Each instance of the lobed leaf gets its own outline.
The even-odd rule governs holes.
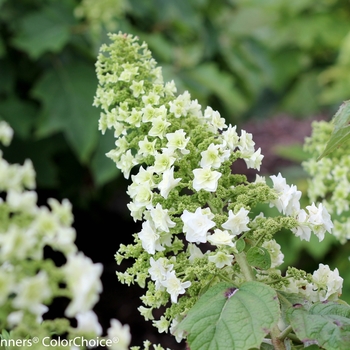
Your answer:
[[[82,163],[88,163],[92,152],[96,146],[98,137],[97,124],[97,112],[88,101],[92,101],[95,91],[96,83],[96,79],[93,67],[83,63],[75,62],[75,64],[68,64],[48,71],[39,81],[31,93],[43,103],[43,111],[41,115],[41,120],[37,136],[44,137],[51,135],[57,132],[63,132],[68,143]]]
[[[191,350],[219,350],[223,349],[240,350],[247,350],[253,348],[258,348],[271,329],[278,321],[280,313],[279,302],[275,290],[262,283],[254,281],[244,282],[238,289],[230,283],[220,283],[212,287],[205,293],[202,296],[179,325],[179,329],[188,333],[187,340]]]
[[[308,310],[300,304],[296,304],[287,310],[287,317],[294,331],[298,337],[304,344],[306,346],[314,344],[328,350],[345,350],[349,349],[350,339],[350,306],[346,304],[342,304],[335,302],[325,301],[327,302],[322,302],[316,303]]]

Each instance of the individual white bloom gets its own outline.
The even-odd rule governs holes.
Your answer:
[[[124,69],[122,73],[120,74],[119,79],[119,80],[123,81],[128,82],[132,81],[137,74],[138,76],[138,71],[139,67],[129,63],[126,63],[121,66],[124,68]]]
[[[254,154],[254,147],[255,143],[252,138],[252,134],[251,133],[247,133],[245,130],[241,130],[241,134],[240,136],[239,143],[238,147],[242,153],[243,157],[246,155],[251,155],[253,152]]]
[[[324,238],[325,233],[327,230],[330,234],[333,227],[333,222],[332,224],[331,218],[328,212],[321,202],[318,207],[313,203],[311,204],[313,205],[305,207],[308,209],[309,213],[309,217],[308,222],[312,224],[312,229],[319,239],[321,242]]]
[[[133,202],[129,202],[127,205],[128,210],[129,209],[131,217],[133,218],[135,222],[138,220],[142,220],[142,215],[144,211],[144,207],[142,207]]]
[[[140,184],[136,184],[135,186],[131,186],[131,184],[128,188],[128,194],[130,195],[132,193],[133,195],[131,196],[133,199],[135,204],[136,204],[141,207],[145,207],[151,204],[152,203],[153,193],[150,187],[149,183],[144,182],[146,183]],[[132,187],[136,191],[129,191]]]
[[[108,349],[115,350],[128,350],[131,340],[130,327],[127,325],[122,325],[120,321],[116,319],[112,319],[110,324],[111,324],[110,328],[108,328],[107,333],[107,337],[111,340],[111,344]],[[114,340],[118,340],[117,342]]]
[[[298,191],[296,185],[289,186],[286,181],[279,172],[278,176],[270,176],[273,182],[273,188],[276,192],[278,198],[270,202],[270,206],[275,206],[279,212],[281,212],[286,215],[294,215],[300,211],[300,205],[299,201],[301,197],[301,191]]]
[[[163,139],[167,129],[171,124],[161,117],[158,117],[152,120],[152,126],[150,130],[149,131],[149,136],[157,137],[161,139]]]
[[[191,100],[190,104],[188,108],[188,114],[195,117],[199,119],[201,119],[203,118],[202,107],[198,102],[198,101],[196,98],[195,100]]]
[[[22,260],[29,256],[33,255],[38,239],[35,230],[28,228],[21,228],[15,225],[10,225],[6,232],[7,233],[1,233],[0,236],[1,258],[6,261],[8,259],[14,258]]]
[[[4,121],[0,121],[0,141],[3,145],[7,146],[11,143],[13,136],[14,133],[12,128],[10,127],[8,123]]]
[[[123,123],[115,121],[113,125],[114,131],[114,138],[120,138],[121,136],[125,136],[127,134],[125,126]]]
[[[43,313],[49,309],[43,304],[50,297],[52,293],[49,284],[49,280],[47,275],[45,271],[40,271],[38,274],[32,277],[26,277],[22,279],[18,286],[15,297],[12,303],[15,308],[19,309],[28,310],[32,313],[36,315],[41,317]]]
[[[271,268],[275,268],[281,265],[284,261],[284,255],[281,251],[281,247],[273,238],[272,240],[266,241],[262,244],[262,247],[268,250],[269,253],[271,258]]]
[[[190,95],[188,91],[185,91],[184,93],[180,95],[174,100],[169,102],[169,111],[174,114],[175,118],[179,118],[182,116],[187,116],[188,108],[190,104],[191,100]]]
[[[142,100],[145,105],[150,105],[154,106],[159,104],[159,102],[160,96],[156,93],[152,91],[147,95],[143,95],[142,98]]]
[[[142,112],[133,108],[130,114],[126,120],[127,123],[136,127],[140,127],[142,118]]]
[[[286,182],[286,179],[282,177],[281,173],[277,173],[279,174],[277,176],[273,175],[269,177],[273,180],[273,187],[278,193],[283,192],[284,192],[286,187],[288,186]]]
[[[163,174],[162,181],[158,184],[158,188],[160,191],[161,196],[166,199],[167,199],[168,196],[171,190],[176,187],[181,180],[181,178],[174,178],[174,167],[170,167],[172,168],[165,170]]]
[[[147,135],[146,137],[145,135],[144,140],[138,142],[139,148],[139,152],[138,152],[140,155],[147,156],[151,155],[152,156],[156,155],[157,152],[155,146],[156,148],[156,139],[152,141],[152,142],[148,140]]]
[[[29,189],[33,189],[36,187],[35,176],[35,172],[33,164],[31,160],[27,159],[23,164],[23,165],[19,167],[17,171],[21,179],[21,181],[20,181],[23,185],[25,187]]]
[[[266,181],[264,176],[259,176],[261,175],[256,174],[256,178],[254,182],[255,183],[261,183],[266,184]]]
[[[164,91],[167,96],[174,96],[174,95],[177,91],[177,89],[174,81],[172,79],[171,81],[166,83],[164,87]]]
[[[239,137],[236,130],[237,127],[235,126],[229,125],[227,129],[222,132],[222,136],[228,148],[232,151],[236,149],[239,145]]]
[[[178,316],[172,320],[170,327],[170,333],[174,336],[175,336],[176,341],[179,343],[185,338],[185,332],[183,329],[182,331],[178,329],[178,325],[182,320],[183,319]]]
[[[159,107],[154,107],[150,105],[147,105],[141,110],[143,114],[142,118],[142,122],[147,123],[147,122],[151,122],[156,119],[158,118],[165,121],[168,112],[166,107],[163,105],[162,105]]]
[[[151,278],[155,283],[156,290],[162,289],[163,287],[162,283],[165,279],[168,272],[172,271],[174,265],[169,263],[171,262],[166,258],[162,257],[156,260],[154,260],[152,256],[150,259],[150,264],[151,266],[148,271],[150,275]]]
[[[235,214],[231,211],[233,210],[229,210],[229,216],[227,221],[223,224],[222,225],[223,228],[231,231],[233,235],[238,235],[249,230],[249,228],[247,225],[249,222],[249,216],[248,218],[249,211],[245,209],[243,207]]]
[[[194,178],[193,183],[193,187],[196,191],[200,191],[202,189],[209,192],[213,192],[217,191],[218,181],[222,175],[220,172],[214,171],[213,171],[209,168],[199,168],[193,170]]]
[[[207,235],[209,230],[215,226],[215,222],[211,220],[213,214],[203,211],[200,207],[196,209],[195,213],[192,213],[186,210],[185,209],[182,215],[181,214],[181,219],[184,223],[183,230],[186,235],[186,239],[188,242],[203,243],[207,242]]]
[[[234,236],[232,235],[226,230],[215,229],[214,233],[213,234],[208,236],[207,240],[212,244],[218,246],[226,245],[232,247],[234,246],[233,240],[234,238]]]
[[[130,114],[130,110],[128,102],[122,102],[118,108],[117,116],[117,120],[120,122],[125,122],[129,116]]]
[[[169,133],[165,135],[168,141],[167,145],[166,145],[169,149],[174,151],[178,149],[179,150],[180,150],[182,154],[188,154],[189,152],[190,151],[186,150],[187,143],[188,145],[189,138],[185,138],[186,134],[183,129],[179,129],[181,130],[177,130],[173,133]]]
[[[212,143],[211,143],[206,151],[202,151],[201,154],[202,157],[200,162],[200,166],[203,168],[211,168],[209,167],[215,168],[219,168],[221,165],[222,161],[219,153],[219,149],[220,145],[216,145]]]
[[[52,214],[52,213],[47,207],[43,206],[39,208],[39,209],[36,216],[33,221],[32,226],[38,233],[43,234],[45,238],[49,237],[53,237],[55,233],[59,230],[61,226],[58,217]]]
[[[54,249],[62,252],[66,255],[68,255],[73,254],[77,252],[77,247],[74,243],[76,239],[76,232],[74,228],[69,226],[68,227],[64,227],[62,226],[57,230],[53,236],[51,236],[45,237],[45,241],[47,245],[51,246]]]
[[[21,211],[34,214],[36,212],[37,208],[36,204],[37,200],[37,194],[35,191],[31,191],[19,192],[20,191],[10,189],[7,193],[6,200],[7,203],[11,209],[12,210],[17,211]]]
[[[338,299],[342,292],[343,280],[339,275],[339,271],[336,267],[334,271],[330,270],[329,266],[321,263],[319,266],[318,270],[314,271],[313,276],[313,282],[317,289],[318,295],[320,301],[328,300],[329,298],[334,299]]]
[[[12,327],[16,326],[22,322],[24,312],[21,310],[19,311],[15,311],[10,313],[7,317],[7,321],[10,327]]]
[[[143,306],[139,306],[137,309],[140,313],[141,317],[142,315],[146,321],[155,319],[152,313],[153,308],[148,308]]]
[[[171,300],[173,303],[177,303],[178,296],[185,293],[186,292],[185,288],[187,288],[191,286],[191,282],[189,281],[181,282],[181,280],[177,278],[174,270],[170,271],[168,271],[166,275],[165,280],[161,282],[164,287],[165,287],[167,292],[171,295]]]
[[[161,318],[152,322],[152,325],[157,328],[159,333],[168,332],[169,327],[170,323],[169,319],[168,321],[164,316],[161,316]]]
[[[101,112],[100,115],[100,117],[98,123],[98,130],[101,131],[102,135],[105,135],[105,133],[108,128],[107,118],[106,114]]]
[[[137,162],[132,154],[130,148],[126,153],[121,155],[120,159],[117,163],[117,167],[121,170],[125,178],[128,179],[130,174],[131,169],[137,164]]]
[[[200,249],[200,248],[195,245],[196,244],[189,243],[188,246],[188,253],[190,254],[189,259],[190,262],[192,262],[197,258],[202,258],[204,255]]]
[[[208,127],[214,132],[217,132],[217,130],[221,130],[228,126],[225,123],[225,119],[221,117],[219,112],[214,110],[209,106],[205,109],[204,113],[204,117],[207,121],[209,123]]]
[[[97,316],[92,310],[90,310],[83,312],[79,313],[76,315],[77,323],[77,330],[83,331],[84,332],[92,332],[97,335],[101,335],[102,333],[102,327],[99,322]]]
[[[305,210],[301,209],[302,210],[299,210],[295,218],[298,222],[298,226],[294,228],[291,229],[295,236],[300,238],[302,240],[310,241],[311,234],[311,230],[310,225],[308,222],[308,216]]]
[[[138,98],[140,95],[145,93],[144,86],[144,82],[143,80],[139,81],[134,80],[131,85],[130,88],[133,92],[133,96],[136,98]]]
[[[243,158],[245,161],[248,168],[252,168],[255,169],[260,170],[260,165],[261,167],[262,160],[264,157],[261,153],[261,148],[258,149],[258,150],[251,155]]]
[[[155,227],[162,231],[169,232],[169,228],[173,228],[176,224],[172,221],[171,220],[167,209],[163,209],[161,204],[157,202],[156,208],[152,207],[150,210],[150,215],[152,220]]]
[[[74,220],[72,212],[72,205],[68,199],[63,199],[61,203],[57,200],[53,198],[48,198],[48,203],[51,209],[53,215],[58,218],[59,222],[63,224],[64,225],[68,226],[72,225],[72,224]]]
[[[160,153],[157,153],[155,156],[153,171],[156,173],[162,173],[170,168],[174,163],[176,159],[173,155],[172,152],[167,152],[167,150],[163,148],[162,151],[164,152]]]
[[[149,167],[148,166],[145,170],[143,167],[144,166],[140,166],[138,173],[136,175],[132,175],[131,178],[134,184],[147,184],[151,189],[154,185],[154,173],[153,168]]]
[[[160,236],[156,231],[156,230],[151,224],[149,221],[144,221],[142,224],[142,229],[138,234],[138,236],[141,241],[143,249],[144,249],[150,254],[155,254],[156,250],[161,251],[165,249],[165,248],[160,245]]]
[[[223,268],[224,266],[228,266],[232,265],[233,260],[234,256],[229,254],[225,254],[224,252],[219,251],[214,255],[210,255],[208,258],[209,262],[211,262],[215,264],[217,268]]]
[[[155,113],[156,107],[154,107],[150,105],[146,105],[142,110],[143,113],[142,120],[143,123],[151,122],[156,117]]]
[[[100,278],[104,266],[100,263],[93,263],[91,259],[85,256],[83,253],[79,252],[78,254],[68,256],[67,263],[62,268],[63,271],[66,278],[67,285],[72,294],[72,299],[65,312],[66,316],[70,317],[74,317],[77,313],[91,310],[99,298],[99,294],[102,290],[102,284]]]
[[[213,111],[211,118],[211,123],[217,131],[218,130],[222,130],[228,126],[225,123],[225,119],[221,117],[220,113],[217,111]]]

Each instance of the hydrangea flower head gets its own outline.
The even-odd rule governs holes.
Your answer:
[[[282,175],[271,176],[272,186],[268,186],[264,178],[257,175],[257,181],[249,183],[245,175],[233,173],[237,159],[243,160],[248,168],[259,170],[263,156],[260,148],[256,150],[252,135],[243,130],[239,133],[236,126],[228,125],[220,113],[209,106],[204,108],[186,91],[177,95],[177,90],[174,81],[164,83],[161,71],[145,43],[139,43],[136,37],[119,33],[110,35],[111,43],[101,47],[96,67],[99,83],[94,101],[94,105],[102,108],[100,126],[102,133],[107,129],[115,130],[116,148],[107,154],[128,179],[132,173],[128,191],[131,201],[128,206],[135,221],[143,221],[141,231],[134,236],[134,245],[121,245],[116,255],[119,264],[123,258],[134,259],[134,264],[123,272],[116,272],[120,281],[127,284],[139,282],[141,275],[147,290],[141,298],[145,306],[140,309],[147,319],[153,319],[152,310],[165,305],[166,312],[152,323],[161,331],[165,331],[170,327],[179,340],[185,335],[176,333],[173,326],[179,321],[179,315],[185,315],[198,298],[200,291],[213,283],[228,280],[239,286],[247,275],[263,280],[272,276],[281,276],[276,280],[269,280],[270,284],[288,285],[289,276],[282,277],[277,268],[283,261],[283,255],[273,235],[286,228],[302,239],[309,240],[313,231],[320,239],[326,231],[330,231],[332,224],[325,208],[310,206],[305,210],[300,208],[301,192],[293,185],[289,185]],[[241,261],[246,261],[246,252],[258,245],[270,257],[271,265],[265,270],[258,268],[253,264],[247,268]],[[260,205],[275,207],[278,214],[272,218],[256,214],[256,208]]]

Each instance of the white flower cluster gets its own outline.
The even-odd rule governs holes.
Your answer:
[[[322,205],[313,204],[304,210],[300,208],[301,192],[294,186],[289,186],[281,175],[272,176],[273,188],[267,186],[265,179],[259,176],[254,183],[248,183],[245,176],[232,174],[236,159],[243,159],[247,167],[259,170],[262,159],[261,150],[255,150],[252,135],[242,130],[239,135],[235,126],[227,125],[218,112],[209,107],[203,110],[197,100],[192,100],[188,91],[176,96],[175,82],[163,83],[162,75],[145,43],[139,45],[136,38],[121,33],[110,36],[112,44],[102,46],[96,67],[99,84],[93,105],[103,108],[98,126],[103,133],[108,129],[114,130],[116,148],[107,154],[116,164],[126,178],[132,178],[127,192],[131,199],[128,207],[134,220],[143,221],[141,231],[135,235],[135,245],[122,246],[116,256],[118,263],[124,258],[136,258],[135,265],[123,273],[118,273],[120,280],[128,284],[135,281],[145,287],[144,281],[149,277],[148,292],[141,298],[150,309],[145,308],[139,309],[147,319],[153,319],[152,308],[166,305],[169,297],[173,305],[180,304],[182,299],[211,282],[214,276],[220,275],[230,280],[243,281],[235,258],[245,247],[236,248],[238,240],[243,244],[258,241],[271,256],[271,268],[277,268],[284,260],[280,247],[272,237],[279,229],[279,221],[255,214],[253,208],[260,202],[274,206],[287,219],[283,222],[301,239],[309,240],[312,231],[321,239],[333,226],[328,213]],[[168,316],[153,323],[161,331],[167,331],[170,321],[175,322],[177,315],[169,312]],[[188,311],[185,306],[178,305],[177,310]],[[155,292],[160,301],[155,301]],[[199,272],[204,276],[202,281]]]
[[[310,301],[315,302],[329,300],[337,300],[342,293],[343,279],[339,276],[339,272],[336,267],[333,272],[329,266],[321,263],[318,269],[314,271],[309,281],[307,278],[289,278],[289,285],[285,289],[287,292],[301,294],[307,297]],[[288,272],[287,275],[288,278]]]
[[[24,165],[10,164],[0,154],[0,189],[1,193],[0,204],[0,309],[5,311],[0,313],[0,321],[4,328],[12,331],[14,337],[16,329],[25,326],[34,329],[34,324],[39,327],[53,299],[59,296],[65,296],[71,300],[65,311],[67,317],[76,317],[78,326],[74,332],[91,332],[97,336],[102,335],[102,328],[97,319],[96,315],[92,310],[99,298],[99,294],[102,290],[102,284],[100,278],[102,271],[102,263],[93,263],[91,259],[79,252],[75,244],[76,232],[71,226],[73,222],[72,207],[69,201],[65,199],[60,203],[55,199],[48,199],[49,207],[43,206],[37,206],[37,194],[35,190],[35,173],[31,161],[27,160]],[[47,246],[62,253],[66,259],[66,263],[62,266],[58,267],[50,260],[44,257],[44,250]],[[10,142],[13,132],[9,125],[2,121],[0,125],[0,139],[4,141],[7,146]]]
[[[301,192],[297,190],[296,186],[291,186],[286,183],[286,179],[279,173],[278,176],[271,176],[273,183],[273,188],[277,194],[277,198],[270,203],[270,206],[275,206],[278,210],[280,212],[287,215],[295,217],[299,224],[294,228],[292,228],[293,233],[302,240],[310,241],[311,231],[316,234],[321,242],[324,238],[325,232],[331,232],[333,225],[330,215],[321,202],[317,207],[314,203],[306,208],[308,212],[300,208],[300,202]]]
[[[322,121],[312,123],[313,129],[311,137],[307,138],[304,147],[307,152],[311,153],[312,157],[303,163],[303,167],[310,176],[308,183],[308,195],[313,202],[317,200],[322,201],[323,205],[332,215],[334,223],[333,235],[343,244],[347,242],[350,238],[350,220],[348,219],[350,211],[349,205],[350,201],[350,155],[346,144],[340,146],[326,157],[317,160],[318,156],[322,153],[330,137],[333,127],[330,122]]]

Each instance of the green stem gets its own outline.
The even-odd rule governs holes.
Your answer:
[[[247,282],[248,281],[253,281],[256,279],[253,271],[251,267],[247,262],[245,252],[241,252],[236,254],[235,255],[236,260],[239,265],[242,272]]]
[[[284,340],[293,329],[291,325],[290,325],[283,331],[282,331],[278,337],[280,340]]]
[[[246,280],[247,281],[252,281],[256,280],[253,270],[249,264],[248,263],[246,257],[245,252],[240,252],[242,253],[235,254],[236,261],[237,261]],[[272,329],[270,333],[271,336],[271,340],[274,347],[274,350],[286,350],[283,340],[279,339],[279,337],[281,333],[277,325],[275,325]]]
[[[274,350],[286,350],[286,348],[282,339],[280,339],[281,333],[277,325],[275,325],[272,329],[270,333],[273,346],[274,346]]]

